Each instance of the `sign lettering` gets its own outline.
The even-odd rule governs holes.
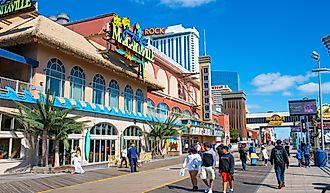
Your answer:
[[[34,7],[34,2],[31,0],[11,0],[9,1],[0,1],[0,17],[1,17],[16,13],[17,12],[29,9],[33,9]]]
[[[144,29],[143,34],[145,36],[154,35],[158,35],[165,34],[166,28],[151,28],[147,29]]]
[[[112,21],[109,25],[110,31],[107,31],[107,41],[113,45],[114,45],[113,51],[114,51],[128,59],[134,62],[140,64],[144,71],[144,64],[147,60],[153,62],[154,62],[155,52],[147,47],[148,45],[148,41],[142,34],[142,30],[139,24],[137,23],[132,27],[130,21],[127,17],[120,18],[119,16],[115,16]],[[115,41],[115,43],[112,42]]]
[[[204,121],[208,121],[212,119],[212,117],[211,98],[210,93],[209,95],[211,89],[210,82],[210,76],[211,74],[209,69],[209,65],[203,65],[205,66],[201,66],[201,82],[202,88],[201,86],[202,91],[200,92],[204,93],[204,97],[203,95],[204,100],[202,100],[203,115],[203,119]]]
[[[282,125],[283,121],[284,121],[285,117],[281,117],[281,116],[274,114],[276,115],[274,115],[271,117],[267,117],[266,120],[267,121],[269,125],[275,126],[279,126]]]

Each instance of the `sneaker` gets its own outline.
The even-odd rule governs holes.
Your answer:
[[[230,192],[233,193],[234,191],[234,189],[230,189]]]
[[[264,165],[267,166],[267,164]]]
[[[209,189],[208,193],[213,193],[212,189]]]
[[[205,187],[207,188],[203,191],[206,193],[208,193],[210,189],[209,187]]]
[[[192,190],[195,191],[199,190],[198,189],[198,186],[194,186]]]

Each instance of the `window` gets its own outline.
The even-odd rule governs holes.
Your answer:
[[[150,99],[148,97],[147,102],[147,113],[150,115],[154,115],[155,110],[155,106],[154,102]]]
[[[89,162],[105,162],[108,160],[108,156],[114,156],[115,154],[115,144],[117,140],[116,140],[118,133],[117,129],[112,125],[108,123],[100,123],[91,128],[91,138],[90,151]]]
[[[65,96],[64,95],[64,91],[65,75],[65,71],[63,63],[59,60],[55,58],[53,58],[49,60],[46,68],[46,91],[53,95],[61,97]]]
[[[76,67],[72,68],[70,75],[70,97],[77,100],[84,101],[85,97],[85,74],[81,67],[75,66]]]
[[[180,108],[179,107],[175,107],[172,109],[172,113],[173,115],[181,117],[182,116],[182,112]]]
[[[105,81],[102,75],[98,74],[94,76],[93,81],[93,103],[98,104],[104,105],[105,89]]]
[[[195,120],[199,120],[200,117],[199,116],[197,113],[194,113],[192,116],[193,119]]]
[[[143,109],[144,97],[142,90],[138,89],[136,92],[136,112],[139,113],[143,113]]]
[[[157,114],[162,118],[167,118],[167,117],[169,113],[169,108],[167,104],[163,103],[159,103],[157,107]]]
[[[117,109],[119,109],[119,87],[117,81],[113,80],[111,80],[110,83],[109,87],[110,103],[110,107]]]
[[[125,111],[129,112],[129,113],[133,111],[133,91],[131,87],[132,86],[127,85],[125,88],[124,98],[125,100]]]
[[[133,126],[129,127],[124,130],[124,136],[142,136],[142,130],[140,128]]]
[[[183,112],[184,118],[185,118],[189,119],[191,116],[190,112],[188,111],[190,110],[184,110]]]

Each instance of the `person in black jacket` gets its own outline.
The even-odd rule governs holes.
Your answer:
[[[285,174],[285,165],[288,169],[289,163],[289,161],[288,156],[286,151],[281,144],[282,142],[281,140],[277,140],[276,143],[277,145],[272,149],[270,159],[271,164],[274,165],[276,176],[278,183],[278,188],[280,189],[285,186],[284,178]]]
[[[247,155],[247,153],[244,148],[245,148],[245,144],[244,147],[242,144],[242,146],[239,150],[240,159],[242,163],[242,168],[245,172],[246,170]]]
[[[227,187],[229,182],[230,189],[232,193],[233,191],[233,181],[234,169],[235,163],[233,155],[229,153],[228,148],[227,146],[223,146],[222,149],[222,155],[219,159],[219,171],[222,177],[223,181],[223,192],[227,192]]]

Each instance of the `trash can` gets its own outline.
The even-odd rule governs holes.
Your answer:
[[[315,152],[314,156],[315,166],[321,167],[325,167],[327,164],[327,154],[324,150],[318,149],[316,149]]]

